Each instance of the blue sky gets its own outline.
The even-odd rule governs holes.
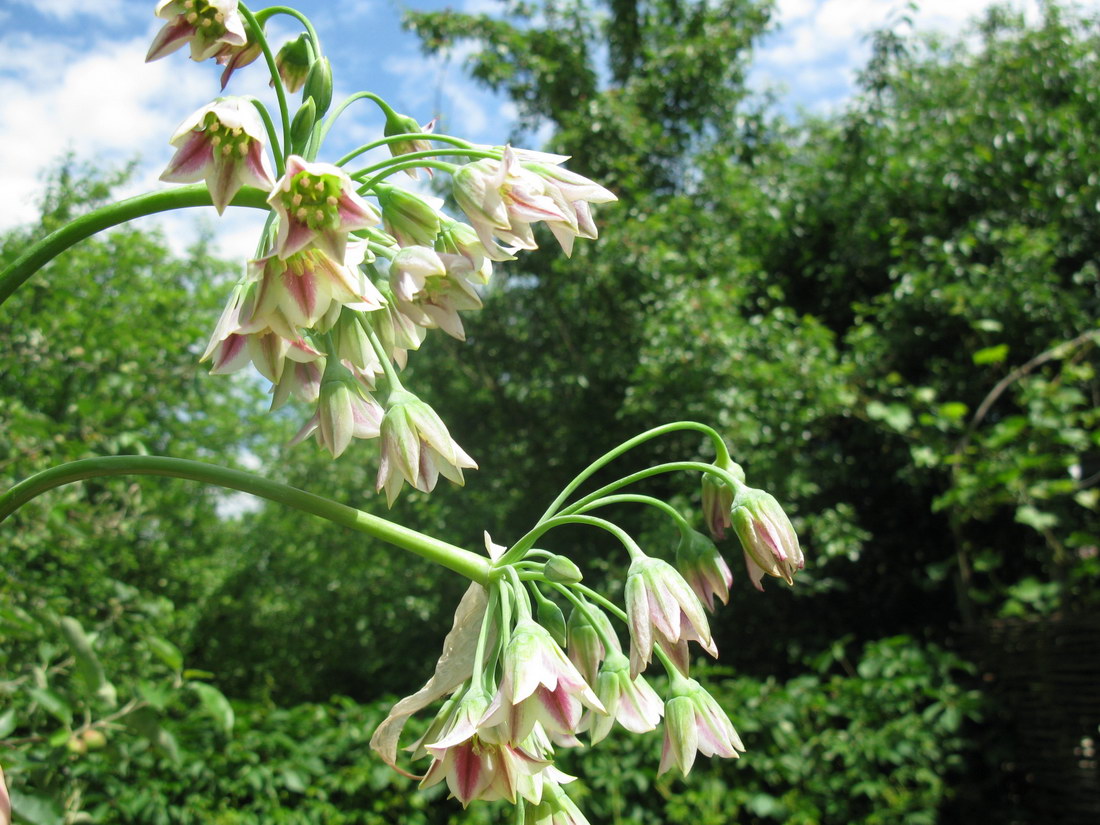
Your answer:
[[[32,219],[42,172],[66,150],[108,166],[140,157],[139,174],[131,189],[134,193],[162,186],[156,179],[172,152],[167,142],[178,122],[218,94],[219,69],[210,61],[199,65],[186,58],[186,49],[151,64],[143,63],[148,44],[162,22],[153,17],[154,0],[0,0],[0,145],[0,174],[6,194],[0,201],[0,230]],[[416,38],[400,29],[401,9],[454,7],[488,13],[499,7],[495,0],[409,0],[405,4],[389,0],[302,0],[294,5],[311,17],[334,65],[338,96],[365,88],[385,96],[396,108],[422,121],[441,114],[452,133],[480,142],[499,143],[508,136],[514,112],[510,104],[473,87],[462,69],[468,48],[460,46],[446,59],[428,60],[421,55]],[[867,58],[866,33],[894,18],[906,7],[902,0],[776,0],[778,29],[761,44],[752,75],[754,85],[785,88],[781,105],[788,112],[838,107],[851,92],[853,74]],[[924,0],[915,16],[917,29],[956,32],[990,0]],[[360,103],[334,132],[331,157],[381,134],[381,121],[370,103]],[[242,216],[232,211],[219,227],[219,247],[227,254],[248,254],[258,215]],[[228,92],[270,98],[259,62],[235,75]],[[267,31],[275,46],[297,31],[291,18],[281,17]],[[194,218],[168,224],[177,238],[194,237]],[[1035,14],[1037,0],[1018,0],[1013,4]],[[1086,7],[1100,8],[1100,0],[1088,0]]]

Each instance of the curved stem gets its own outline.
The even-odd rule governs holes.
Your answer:
[[[260,46],[263,53],[276,94],[280,112],[283,135],[282,147],[284,151],[283,161],[289,151],[291,142],[291,135],[289,111],[286,98],[286,91],[277,67],[274,56],[263,32],[263,27],[250,10],[243,3],[238,6],[241,14],[245,17],[251,28],[253,37]],[[265,9],[265,14],[270,11]]]
[[[701,432],[709,436],[714,446],[717,463],[727,463],[730,459],[727,447],[719,434],[710,426],[695,421],[679,421],[663,425],[644,432],[619,445],[593,462],[567,485],[543,514],[539,521],[546,519],[555,513],[566,499],[586,480],[597,471],[614,459],[633,448],[647,441],[664,434],[680,430],[692,430]]]
[[[39,269],[63,251],[79,241],[108,228],[142,216],[182,208],[213,205],[206,184],[200,183],[140,195],[96,209],[71,221],[32,245],[0,273],[0,305]],[[231,205],[269,210],[266,192],[252,187],[243,187],[233,199]]]
[[[351,104],[362,99],[369,99],[376,103],[388,119],[398,115],[388,104],[385,100],[376,94],[366,91],[361,91],[349,96],[343,101],[326,117],[321,132],[321,140],[325,138],[336,121]]]
[[[356,171],[349,176],[354,180],[359,180],[380,169],[386,170],[386,175],[399,170],[387,168],[400,166],[403,170],[408,163],[420,159],[428,159],[444,156],[451,156],[500,160],[500,153],[485,150],[456,148],[450,149],[426,150],[402,154],[376,163],[372,165]],[[455,168],[455,164],[446,164],[435,168],[441,168],[445,171]],[[421,163],[412,165],[423,166],[430,164]],[[372,179],[369,184],[377,182]]]
[[[317,54],[321,54],[321,46],[319,38],[310,20],[301,12],[291,7],[283,6],[272,6],[262,10],[265,20],[276,15],[280,14],[293,17],[300,22],[308,35]]]
[[[660,499],[651,496],[635,494],[623,494],[599,498],[573,511],[577,513],[584,513],[596,508],[618,503],[641,503],[660,509],[673,518],[682,531],[691,529],[690,525],[685,518],[675,507]]]
[[[504,567],[523,558],[528,550],[543,534],[556,527],[572,524],[578,524],[598,527],[612,533],[623,545],[632,559],[642,553],[634,540],[621,528],[613,523],[603,519],[582,515],[563,515],[547,520],[537,525],[507,550],[503,556],[495,562],[494,567]]]
[[[483,585],[489,581],[490,563],[487,558],[376,516],[299,489],[250,473],[196,461],[158,456],[111,456],[75,461],[43,471],[15,485],[0,497],[0,522],[30,500],[53,488],[92,477],[123,475],[151,475],[183,478],[237,490],[280,503],[372,536],[433,561]]]
[[[365,153],[379,147],[401,142],[415,140],[435,141],[449,144],[460,147],[473,147],[469,142],[447,135],[428,133],[408,133],[384,137],[363,145],[336,161],[335,165],[340,166]],[[399,156],[403,161],[408,153]]]
[[[263,121],[270,141],[276,169],[276,177],[281,179],[285,170],[283,155],[280,140],[269,112],[260,100],[252,95],[247,97],[259,113]]]

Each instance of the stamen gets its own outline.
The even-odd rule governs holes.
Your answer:
[[[321,209],[317,209],[315,213],[315,220],[319,222],[323,221],[325,217],[325,212]]]
[[[297,207],[301,205],[303,198],[301,193],[295,193],[292,198],[293,206]]]
[[[304,223],[309,215],[307,211],[304,207],[300,207],[295,214],[298,221]]]
[[[192,11],[185,15],[185,19],[186,19],[188,23],[194,25],[198,18],[198,14]]]
[[[336,206],[339,202],[337,196],[330,195],[326,198],[326,202],[331,206]]]
[[[231,144],[227,144],[221,147],[221,154],[225,157],[229,156],[232,152],[233,148]]]

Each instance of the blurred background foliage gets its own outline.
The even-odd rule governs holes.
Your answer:
[[[744,86],[754,43],[769,26],[769,4],[750,0],[503,3],[499,14],[411,13],[408,20],[429,52],[472,39],[471,75],[517,103],[521,146],[535,133],[621,197],[600,211],[601,238],[564,259],[553,243],[504,267],[462,344],[434,335],[415,362],[415,384],[481,466],[464,488],[403,496],[392,517],[465,546],[515,539],[586,461],[633,433],[684,416],[718,425],[753,484],[771,490],[795,518],[810,564],[796,588],[754,593],[742,575],[715,626],[723,663],[709,678],[750,749],[737,763],[699,764],[687,782],[654,777],[660,742],[615,737],[574,759],[579,801],[593,823],[914,823],[1028,820],[1002,788],[1017,745],[990,732],[1000,710],[970,657],[973,634],[996,623],[1096,616],[1098,593],[1100,260],[1100,44],[1095,21],[1049,2],[1037,24],[995,8],[958,41],[881,31],[852,101],[830,115],[785,118]],[[384,768],[365,745],[393,695],[415,689],[428,675],[463,584],[426,564],[324,523],[182,482],[118,480],[77,484],[32,503],[3,528],[0,615],[0,753],[22,822],[428,823],[496,821],[492,807],[465,811]],[[262,467],[275,477],[365,509],[385,510],[372,491],[377,459],[363,443],[335,464],[311,447],[284,448],[298,421],[264,414],[264,394],[252,380],[208,377],[196,361],[236,269],[199,246],[175,255],[157,233],[126,228],[78,246],[44,269],[0,311],[0,486],[76,457],[147,452]],[[0,260],[11,260],[29,240],[105,200],[125,176],[64,161],[48,183],[38,224],[0,237]],[[614,593],[624,569],[615,547],[579,530],[554,535],[546,546],[572,555],[594,582]],[[614,515],[655,555],[676,545],[670,527],[627,507]],[[689,434],[655,444],[632,461],[712,456]],[[665,477],[649,489],[699,519],[695,484]]]

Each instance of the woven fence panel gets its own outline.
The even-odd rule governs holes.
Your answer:
[[[1006,778],[1004,791],[1013,810],[1013,825],[1100,825],[1100,761],[1097,751],[1100,746],[1100,616],[1035,622],[1000,622],[987,625],[971,635],[972,650],[983,671],[988,690],[1002,711],[997,736],[1004,737],[1000,751],[1006,755],[1001,768]]]

